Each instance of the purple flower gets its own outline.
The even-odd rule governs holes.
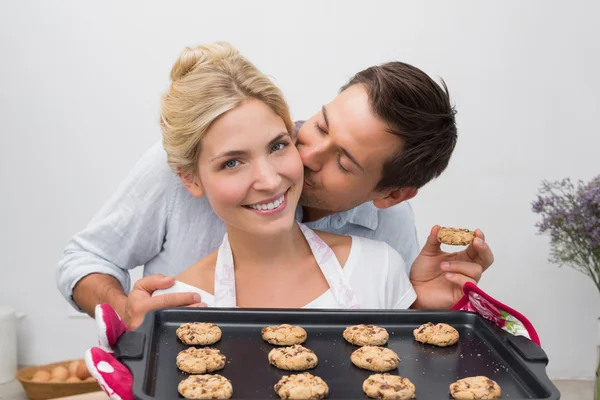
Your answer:
[[[560,265],[568,265],[589,276],[594,282],[600,292],[600,174],[587,183],[579,181],[574,185],[569,178],[553,182],[543,181],[535,200],[531,204],[533,212],[541,216],[541,220],[535,224],[540,234],[549,234],[551,241],[550,262]]]

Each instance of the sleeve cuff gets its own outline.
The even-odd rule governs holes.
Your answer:
[[[118,280],[124,292],[128,294],[130,286],[130,277],[129,272],[101,265],[88,265],[84,266],[71,267],[68,272],[63,271],[63,275],[59,277],[59,289],[65,298],[72,307],[79,312],[84,312],[75,302],[73,298],[73,290],[77,283],[86,276],[95,273],[108,275],[113,277]]]

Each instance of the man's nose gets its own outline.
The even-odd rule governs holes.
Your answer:
[[[322,167],[327,150],[327,142],[323,140],[316,143],[312,143],[309,145],[305,145],[300,148],[299,151],[302,161],[305,167],[317,173]]]

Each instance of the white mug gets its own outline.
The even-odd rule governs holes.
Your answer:
[[[23,317],[24,315],[7,306],[0,305],[0,384],[12,381],[16,378],[17,366],[17,321]]]

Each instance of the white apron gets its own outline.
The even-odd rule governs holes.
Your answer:
[[[331,291],[340,308],[347,309],[359,309],[359,303],[333,251],[314,231],[300,223],[298,223],[301,230],[308,243],[310,248],[317,263],[328,283]],[[215,307],[231,308],[237,306],[235,288],[235,277],[233,257],[227,234],[225,234],[222,243],[219,247],[215,269],[214,295]]]

